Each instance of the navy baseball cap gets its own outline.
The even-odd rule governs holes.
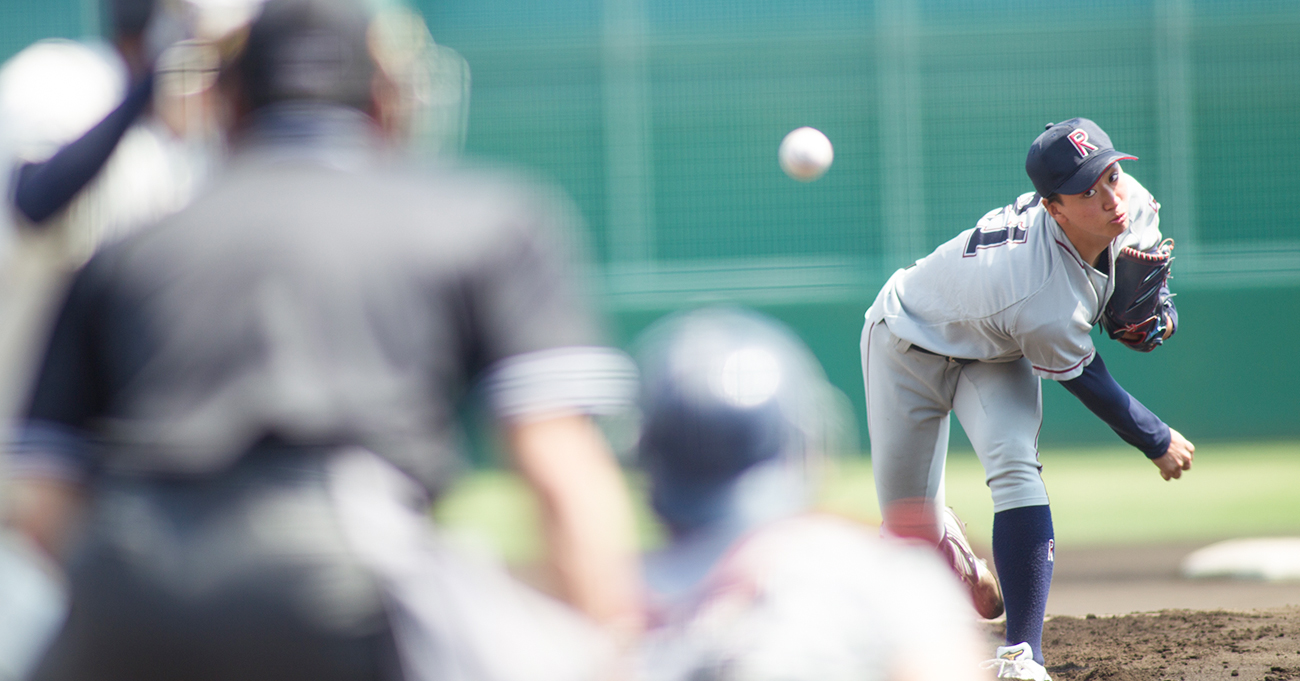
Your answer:
[[[1119,160],[1137,160],[1136,156],[1115,150],[1108,135],[1090,119],[1074,118],[1060,123],[1048,124],[1045,131],[1031,145],[1026,159],[1025,168],[1038,194],[1043,197],[1059,194],[1079,194],[1088,190],[1107,167]]]

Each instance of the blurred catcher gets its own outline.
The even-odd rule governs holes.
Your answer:
[[[269,0],[247,27],[225,34],[232,48],[216,84],[232,160],[186,209],[100,249],[76,275],[57,317],[10,460],[15,480],[7,521],[65,568],[70,587],[71,613],[33,679],[449,680],[592,679],[609,672],[617,642],[640,629],[628,502],[616,464],[588,416],[629,402],[634,371],[624,355],[606,347],[560,234],[575,222],[567,200],[519,178],[444,167],[417,173],[393,153],[410,129],[396,89],[375,58],[376,12],[352,0]],[[537,496],[563,605],[514,583],[496,566],[456,551],[427,523],[426,506],[453,482],[456,467],[456,410],[477,384],[501,422],[516,467]]]
[[[852,420],[841,396],[826,380],[816,359],[789,330],[760,314],[723,307],[679,313],[658,322],[640,338],[638,357],[642,378],[640,465],[649,477],[652,507],[670,531],[668,546],[646,557],[646,578],[651,591],[651,624],[642,653],[642,672],[649,681],[946,680],[979,678],[976,631],[956,582],[929,550],[880,538],[876,529],[810,510],[825,458],[851,442]]]

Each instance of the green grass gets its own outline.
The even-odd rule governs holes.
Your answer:
[[[1300,442],[1248,444],[1206,443],[1198,448],[1193,469],[1180,480],[1163,482],[1156,468],[1139,453],[1128,447],[1049,449],[1041,454],[1058,543],[1080,545],[1207,542],[1228,537],[1300,535]],[[535,509],[527,492],[514,477],[499,471],[485,471],[464,479],[434,514],[446,526],[476,535],[492,544],[511,562],[532,561],[540,554]],[[991,538],[992,509],[981,467],[972,452],[952,452],[947,467],[947,499],[967,523],[973,541],[987,545]],[[827,479],[821,506],[871,522],[880,520],[868,460],[864,458],[842,461]],[[632,477],[642,546],[654,546],[662,536],[643,503],[639,479]]]
[[[1292,535],[1300,533],[1300,443],[1233,444],[1211,443],[1198,447],[1193,468],[1178,480],[1162,481],[1156,468],[1141,454],[1126,446],[1081,449],[1049,449],[1042,452],[1043,474],[1051,500],[1057,541],[1078,545],[1192,542],[1239,536]],[[947,467],[947,500],[967,523],[973,540],[987,544],[991,538],[992,506],[979,462],[972,452],[952,452]],[[879,520],[868,460],[845,461],[839,476],[827,484],[824,505],[867,519]]]
[[[459,482],[434,510],[434,517],[438,523],[456,533],[467,536],[475,544],[485,544],[511,563],[535,562],[542,552],[536,503],[521,480],[512,474],[498,470],[487,470],[474,473]],[[645,503],[645,496],[640,477],[634,474],[627,477],[633,494],[640,545],[644,547],[656,546],[662,539],[661,530]]]

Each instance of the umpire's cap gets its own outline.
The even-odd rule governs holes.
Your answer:
[[[372,82],[376,66],[368,45],[368,32],[373,16],[361,0],[268,0],[249,30],[245,46],[234,65],[251,109],[286,101],[318,101],[342,104],[362,109],[370,108],[372,96]]]
[[[642,376],[642,422],[638,461],[650,477],[652,508],[676,531],[689,530],[720,519],[727,511],[727,497],[733,482],[759,463],[780,459],[789,460],[800,473],[805,473],[825,450],[834,408],[832,391],[816,358],[792,332],[773,320],[753,312],[732,308],[709,308],[675,314],[655,324],[639,338],[637,357]]]
[[[1115,150],[1108,135],[1090,119],[1074,118],[1060,123],[1047,125],[1045,131],[1037,137],[1031,146],[1026,159],[1026,171],[1039,195],[1046,198],[1058,194],[1079,194],[1088,190],[1107,167],[1119,160],[1137,160],[1136,156]]]

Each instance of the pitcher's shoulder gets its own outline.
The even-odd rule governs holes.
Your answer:
[[[1126,183],[1126,187],[1128,191],[1128,200],[1133,210],[1140,210],[1149,211],[1153,214],[1158,213],[1160,205],[1152,193],[1132,175],[1124,174],[1122,181]]]

